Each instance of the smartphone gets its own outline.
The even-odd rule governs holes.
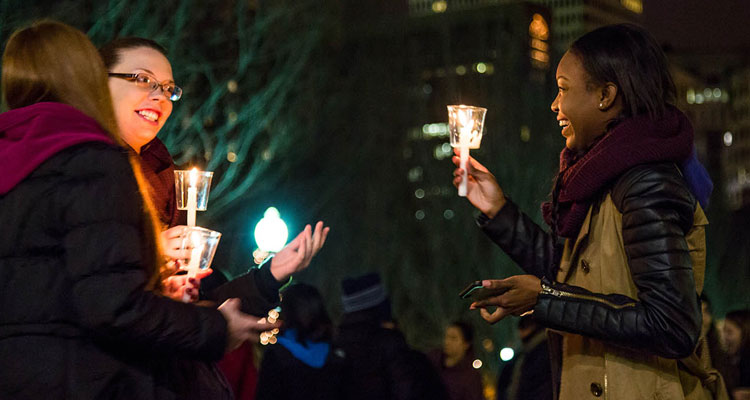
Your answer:
[[[470,284],[459,293],[460,298],[465,299],[470,299],[474,301],[478,300],[482,300],[491,297],[503,294],[507,290],[498,289],[494,289],[484,288],[482,285],[482,281],[475,281]]]

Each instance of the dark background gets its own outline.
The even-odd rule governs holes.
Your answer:
[[[309,268],[294,279],[316,285],[325,294],[334,320],[340,315],[340,280],[372,270],[380,273],[390,295],[396,317],[410,344],[422,350],[440,346],[444,324],[455,319],[469,320],[477,329],[478,354],[493,371],[498,365],[497,349],[518,344],[514,317],[489,327],[456,295],[468,283],[477,279],[504,277],[521,271],[474,226],[475,212],[465,200],[457,197],[450,183],[453,166],[438,150],[445,138],[424,138],[423,125],[446,122],[444,105],[460,102],[488,107],[486,136],[480,150],[472,153],[496,174],[505,191],[540,223],[539,204],[546,199],[563,142],[549,106],[555,95],[554,70],[561,54],[550,52],[550,66],[537,71],[527,63],[526,38],[530,13],[548,13],[537,6],[519,2],[437,16],[409,17],[407,1],[232,1],[228,0],[180,1],[0,0],[0,38],[4,44],[12,30],[37,18],[52,17],[81,28],[99,45],[117,36],[135,35],[153,38],[168,48],[176,80],[186,91],[160,135],[181,167],[195,166],[216,172],[208,212],[198,214],[198,224],[224,233],[214,264],[217,273],[234,276],[252,265],[253,229],[267,207],[276,206],[289,225],[290,239],[307,224],[322,218],[332,229],[327,244]],[[708,68],[712,80],[721,84],[724,68],[700,62],[715,55],[732,57],[734,65],[748,65],[742,57],[750,45],[746,25],[750,18],[750,4],[745,1],[644,1],[644,24],[664,46],[671,59],[684,61],[697,74]],[[713,298],[718,317],[733,308],[748,307],[748,233],[742,211],[730,210],[718,199],[710,210],[709,267],[705,291]],[[494,64],[494,75],[457,74],[454,67],[486,59]]]

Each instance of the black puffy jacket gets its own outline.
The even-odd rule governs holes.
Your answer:
[[[143,230],[140,195],[126,155],[122,149],[99,143],[87,143],[66,149],[47,160],[22,182],[0,198],[0,327],[0,398],[25,399],[121,399],[176,398],[164,379],[165,362],[176,354],[193,359],[216,360],[222,356],[226,343],[226,322],[217,310],[179,303],[144,290],[147,278],[142,266]]]

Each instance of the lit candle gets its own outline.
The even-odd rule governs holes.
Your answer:
[[[468,110],[458,110],[458,118],[460,134],[459,137],[460,159],[460,168],[463,170],[462,179],[458,189],[458,195],[464,198],[467,194],[467,184],[468,178],[467,165],[469,156],[470,138],[473,127],[473,122]]]
[[[193,227],[196,223],[197,197],[197,190],[198,172],[197,168],[193,168],[189,174],[188,200],[187,198],[187,225]]]

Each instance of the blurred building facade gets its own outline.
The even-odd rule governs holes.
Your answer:
[[[750,65],[734,70],[729,79],[730,85],[730,93],[732,97],[731,106],[732,119],[729,130],[723,136],[723,142],[726,147],[726,167],[725,171],[726,181],[726,187],[730,205],[735,208],[750,206]]]
[[[557,51],[563,53],[575,39],[592,30],[605,25],[629,22],[642,24],[643,0],[535,0],[533,1],[549,8],[551,12],[552,24],[554,28],[552,32],[552,40]]]

